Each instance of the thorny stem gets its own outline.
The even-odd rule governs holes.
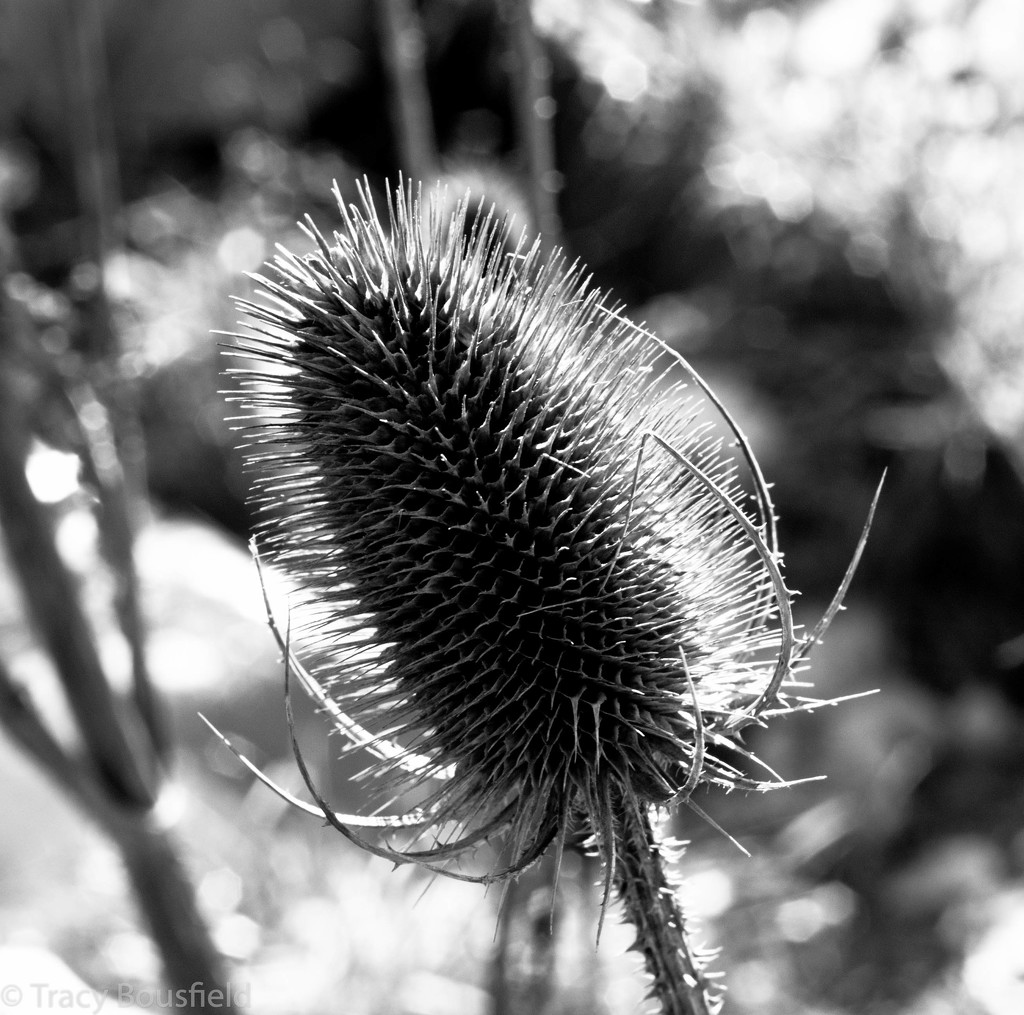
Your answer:
[[[713,1015],[720,1008],[713,998],[700,964],[690,950],[684,916],[666,872],[659,842],[648,813],[629,802],[622,802],[618,824],[614,881],[617,893],[623,904],[627,921],[636,928],[637,938],[633,947],[643,954],[647,970],[652,980],[651,994],[660,1002],[662,1015]]]

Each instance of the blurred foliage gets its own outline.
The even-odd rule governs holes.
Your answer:
[[[759,799],[709,799],[706,807],[755,854],[748,862],[715,835],[687,826],[686,897],[723,953],[733,1011],[1011,1015],[1022,1010],[1024,602],[1024,149],[1024,7],[1014,0],[708,0],[704,3],[542,0],[534,5],[553,70],[554,116],[566,243],[629,308],[706,373],[750,435],[777,497],[790,583],[805,593],[806,621],[839,580],[883,467],[889,479],[850,612],[840,616],[811,674],[825,697],[881,688],[883,694],[758,733],[758,751],[789,778],[829,774],[830,781]],[[261,764],[287,764],[273,648],[239,543],[250,527],[214,329],[232,330],[229,302],[279,242],[302,248],[295,221],[305,211],[330,227],[330,184],[395,172],[383,73],[366,4],[285,0],[108,0],[110,99],[123,177],[122,243],[104,268],[129,371],[138,383],[155,511],[192,517],[154,525],[140,548],[154,623],[154,670],[175,704],[195,869],[218,941],[253,985],[253,1010],[310,1012],[334,1007],[344,991],[346,1012],[484,1012],[495,899],[440,882],[413,906],[422,885],[285,816],[194,723],[198,703],[225,729],[247,735]],[[0,205],[16,258],[6,291],[68,376],[81,353],[82,311],[98,274],[78,251],[72,164],[59,82],[61,0],[7,3],[0,12]],[[0,905],[0,941],[43,945],[63,954],[94,984],[154,976],[153,961],[126,908],[106,848],[67,817],[39,818],[49,791],[13,756],[6,805],[20,831],[0,838],[4,868],[28,871]],[[521,209],[500,19],[484,0],[423,0],[436,133],[454,196],[468,189]],[[61,513],[62,545],[86,581],[98,581],[87,508],[40,394],[35,490]],[[25,635],[6,576],[0,583],[0,632],[21,676],[46,689],[45,666]],[[614,931],[601,945],[609,1013],[636,1009],[638,989]],[[358,806],[358,789],[332,768],[338,805]]]

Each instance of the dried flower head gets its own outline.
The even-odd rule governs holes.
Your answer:
[[[765,784],[745,772],[737,732],[779,703],[784,680],[819,630],[796,645],[767,490],[745,440],[701,379],[678,356],[607,303],[576,266],[547,262],[483,209],[473,218],[464,204],[446,221],[436,193],[425,206],[411,186],[395,192],[382,222],[365,187],[361,207],[339,202],[344,227],[329,241],[307,220],[315,251],[301,258],[283,251],[261,285],[270,302],[242,305],[258,335],[238,339],[239,351],[258,363],[245,373],[261,553],[301,585],[291,663],[353,742],[374,757],[367,773],[388,804],[419,794],[412,811],[369,820],[380,829],[408,826],[431,838],[400,849],[355,830],[356,819],[328,814],[339,829],[377,854],[436,868],[487,840],[504,845],[503,866],[478,880],[514,875],[577,828],[589,831],[634,921],[658,920],[657,852],[647,816],[651,807],[687,801],[699,783],[759,789]],[[724,418],[740,450],[737,464],[701,414],[709,405]],[[685,974],[647,955],[655,979]],[[737,478],[742,464],[755,492],[746,497]]]

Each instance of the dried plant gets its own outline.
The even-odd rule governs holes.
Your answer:
[[[256,362],[241,368],[261,553],[298,583],[294,634],[271,622],[295,672],[355,748],[373,757],[365,774],[381,806],[372,818],[334,814],[316,788],[297,749],[296,756],[317,807],[344,836],[376,854],[466,880],[492,882],[513,877],[579,831],[589,834],[604,866],[604,902],[614,890],[621,900],[665,1013],[710,1012],[718,1005],[686,929],[651,816],[679,804],[710,821],[692,797],[699,785],[759,790],[783,784],[771,771],[759,778],[740,733],[766,716],[809,705],[786,692],[794,669],[837,611],[860,552],[818,628],[798,642],[782,574],[769,493],[746,440],[699,375],[654,336],[631,323],[590,286],[581,268],[543,257],[482,208],[473,216],[465,203],[446,221],[437,192],[425,204],[410,185],[389,196],[389,219],[382,222],[364,185],[360,207],[339,202],[344,227],[330,241],[306,221],[315,252],[301,258],[283,250],[261,285],[269,301],[241,304],[255,334],[236,336],[236,353]],[[451,864],[486,842],[498,848],[495,870],[475,876]],[[725,420],[739,450],[738,461],[727,455],[700,411],[709,405]],[[742,465],[755,492],[745,498],[739,478]]]

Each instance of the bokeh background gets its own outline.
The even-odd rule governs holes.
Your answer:
[[[550,67],[554,174],[566,250],[704,374],[749,435],[772,487],[799,618],[812,626],[842,577],[883,469],[887,481],[860,573],[810,672],[821,698],[880,693],[775,723],[750,745],[787,779],[827,779],[759,797],[709,795],[700,802],[753,856],[689,816],[675,830],[692,843],[679,867],[683,896],[728,983],[727,1011],[763,1015],[1015,1015],[1024,1010],[1024,86],[1024,6],[1016,0],[535,0],[536,32]],[[440,1015],[522,1010],[494,984],[523,982],[535,1013],[642,1011],[644,986],[626,933],[611,925],[593,950],[596,896],[586,864],[571,860],[551,971],[527,924],[496,941],[498,894],[372,860],[262,789],[196,717],[201,710],[282,784],[297,788],[281,701],[281,668],[246,545],[251,520],[216,331],[235,328],[229,295],[243,295],[276,242],[307,248],[295,221],[306,212],[330,228],[334,179],[347,197],[364,173],[377,190],[401,168],[375,8],[356,0],[90,0],[93,50],[67,0],[5,0],[0,6],[0,225],[6,318],[70,386],[94,367],[97,292],[113,337],[107,350],[134,406],[133,461],[147,493],[137,539],[150,671],[174,733],[174,777],[161,802],[214,940],[254,1012]],[[0,737],[0,973],[94,986],[159,984],[160,963],[114,845],[9,738]],[[503,12],[488,0],[421,0],[425,66],[440,175],[456,197],[469,190],[529,219]],[[80,589],[110,681],[124,687],[130,657],[112,606],[114,580],[99,542],[94,497],[39,383],[27,475]],[[16,574],[0,561],[0,657],[61,739],[74,731],[52,665],[27,619]],[[304,748],[339,809],[358,810],[362,793],[311,708],[298,717]],[[115,197],[102,212],[82,207],[91,171]],[[93,108],[93,150],[79,140]]]

